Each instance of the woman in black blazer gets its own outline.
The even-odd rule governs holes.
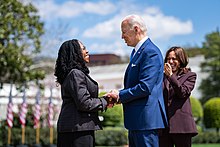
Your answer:
[[[190,96],[193,89],[195,85],[196,79],[196,73],[190,71],[190,69],[186,67],[188,63],[188,58],[183,48],[179,47],[171,47],[167,52],[165,58],[164,73],[163,88],[163,92],[165,104],[168,120],[168,128],[167,128],[159,133],[159,141],[160,147],[174,147],[191,147],[191,140],[193,136],[197,135],[196,124],[193,117],[192,112],[190,101]]]
[[[86,65],[89,61],[89,55],[87,50],[83,44],[79,41],[75,39],[64,42],[59,50],[55,68],[55,75],[57,81],[61,87],[61,96],[63,101],[60,114],[58,119],[57,128],[58,135],[57,138],[57,147],[93,147],[95,140],[94,135],[94,131],[102,129],[98,116],[98,111],[101,110],[101,111],[105,110],[108,105],[107,99],[103,98],[98,98],[98,83],[92,79],[89,75],[89,70]]]

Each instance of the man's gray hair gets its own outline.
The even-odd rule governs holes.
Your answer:
[[[144,20],[138,15],[133,14],[126,16],[123,20],[123,21],[127,21],[131,29],[132,29],[136,26],[138,26],[142,31],[142,32],[146,33],[147,31],[147,30]]]

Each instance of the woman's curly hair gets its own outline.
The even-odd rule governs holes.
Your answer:
[[[57,60],[56,59],[55,71],[54,75],[56,76],[56,82],[59,82],[57,83],[62,84],[68,74],[71,70],[75,68],[80,70],[86,74],[89,74],[89,70],[87,66],[86,67],[86,63],[84,60],[82,55],[82,51],[80,47],[79,42],[77,39],[72,39],[74,40],[69,40],[64,42],[61,46],[59,50]]]

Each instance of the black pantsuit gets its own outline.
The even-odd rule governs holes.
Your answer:
[[[95,146],[94,131],[78,131],[76,132],[72,132],[58,133],[58,135],[57,142],[58,142],[57,146],[60,147],[93,147]]]
[[[57,128],[58,136],[57,147],[94,147],[95,138],[94,137],[94,131],[102,129],[101,124],[98,117],[98,111],[106,108],[107,102],[104,98],[98,98],[98,84],[88,75],[77,69],[73,69],[68,75],[65,80],[61,86],[61,92],[63,101],[61,111],[58,119]]]

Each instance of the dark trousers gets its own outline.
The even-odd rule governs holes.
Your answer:
[[[133,131],[129,130],[128,135],[129,143],[129,147],[158,147],[159,145],[158,135],[158,131],[156,130],[137,130]]]
[[[68,132],[60,133],[59,131],[57,138],[57,147],[94,147],[95,145],[94,131],[79,131],[77,132]]]
[[[191,147],[192,141],[191,142],[192,138],[192,135],[190,134],[171,134],[167,133],[169,134],[164,134],[161,136],[159,136],[159,146],[162,147],[174,147],[175,144],[175,147]]]

